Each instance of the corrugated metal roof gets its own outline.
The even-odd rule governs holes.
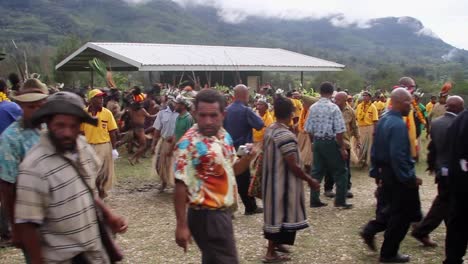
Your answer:
[[[189,70],[200,71],[339,71],[346,66],[337,63],[282,49],[245,47],[189,45],[169,44],[137,43],[105,43],[89,42],[56,66],[56,70],[78,70],[82,67],[86,71],[87,61],[93,57],[98,57],[109,63],[113,67],[131,70],[148,71],[184,71]]]

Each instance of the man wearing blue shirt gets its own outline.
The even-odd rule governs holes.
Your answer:
[[[391,93],[392,103],[392,109],[385,114],[378,123],[371,153],[372,168],[371,174],[382,181],[382,186],[383,198],[388,205],[389,217],[383,243],[380,254],[380,261],[384,263],[399,263],[408,262],[410,259],[408,255],[398,254],[399,246],[408,231],[411,222],[416,222],[421,220],[422,216],[419,195],[419,187],[422,183],[421,179],[417,178],[415,174],[414,162],[411,156],[410,143],[406,125],[402,118],[408,115],[411,109],[411,95],[405,88],[397,88]]]
[[[260,116],[259,116],[251,109],[246,106],[249,99],[249,90],[245,85],[239,84],[234,89],[234,101],[226,110],[226,114],[223,125],[226,130],[231,136],[233,140],[233,144],[236,150],[242,145],[253,142],[252,135],[252,129],[260,130],[264,127],[264,123]],[[249,169],[246,172],[236,177],[239,194],[245,207],[245,214],[249,215],[257,213],[263,213],[262,209],[257,207],[255,198],[248,195],[248,187],[249,189],[251,175]]]
[[[7,86],[6,82],[2,79],[0,79],[0,134],[12,123],[18,119],[22,114],[22,111],[19,105],[13,102],[11,102],[7,96]]]
[[[47,87],[37,79],[28,79],[23,86],[13,98],[21,107],[24,115],[4,130],[0,137],[0,198],[2,206],[2,216],[4,221],[3,228],[6,228],[13,223],[13,210],[15,202],[16,188],[16,183],[19,172],[19,166],[26,154],[39,140],[40,126],[33,126],[31,122],[32,114],[42,107],[48,95]]]

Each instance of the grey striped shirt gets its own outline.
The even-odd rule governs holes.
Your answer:
[[[39,224],[41,244],[41,248],[45,263],[66,263],[75,256],[81,253],[93,263],[109,263],[101,243],[93,199],[93,195],[88,190],[77,172],[71,164],[73,160],[85,173],[84,177],[90,187],[95,189],[95,180],[100,167],[100,162],[91,146],[87,144],[85,138],[80,136],[77,141],[78,154],[61,154],[57,153],[48,136],[44,134],[37,145],[32,148],[20,165],[17,186],[17,196],[15,208],[15,222],[20,223],[30,222]]]

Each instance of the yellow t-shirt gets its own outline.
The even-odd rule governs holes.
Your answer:
[[[292,117],[296,118],[299,118],[301,115],[303,108],[302,102],[300,100],[291,98],[291,100],[295,108],[294,116]]]
[[[267,110],[265,114],[262,117],[265,127],[260,130],[257,130],[253,129],[253,142],[255,143],[263,141],[264,134],[265,132],[265,128],[269,126],[273,123],[274,123],[274,119],[271,112]]]
[[[106,143],[110,142],[110,136],[109,132],[117,129],[117,125],[115,120],[111,111],[103,107],[101,111],[97,113],[94,117],[98,118],[98,127],[91,126],[93,125],[83,123],[81,126],[81,130],[84,134],[89,144],[99,144]],[[88,112],[88,107],[84,109]]]
[[[386,107],[386,104],[384,102],[380,101],[377,101],[373,103],[375,106],[379,114],[381,114]]]
[[[371,103],[366,104],[363,102],[358,105],[356,111],[356,115],[358,126],[369,126],[374,124],[374,122],[378,121],[379,117],[379,115],[376,106]]]
[[[426,104],[426,110],[427,114],[430,114],[431,113],[433,108],[435,104],[432,103],[432,102],[428,102],[430,103]]]

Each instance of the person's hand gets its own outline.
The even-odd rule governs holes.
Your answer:
[[[113,160],[115,160],[119,158],[119,154],[117,150],[118,149],[113,149],[112,152],[112,156]]]
[[[186,251],[187,253],[188,244],[191,244],[191,234],[189,229],[187,225],[183,226],[177,226],[175,232],[176,242],[178,246],[183,248],[185,253]]]
[[[125,233],[127,230],[128,226],[128,222],[124,217],[116,215],[113,215],[107,218],[107,222],[111,229],[113,233]]]
[[[348,158],[348,153],[346,149],[342,148],[341,147],[340,152],[342,159],[346,161]]]
[[[320,189],[320,184],[317,180],[312,178],[309,176],[308,184],[311,189],[315,191],[319,191]]]
[[[247,154],[243,156],[245,157],[243,158],[248,159],[249,162],[253,160],[255,157],[257,153],[257,150],[255,149],[251,146],[249,147],[248,145]]]
[[[421,178],[416,177],[416,184],[417,186],[421,186],[423,183],[423,182]]]

